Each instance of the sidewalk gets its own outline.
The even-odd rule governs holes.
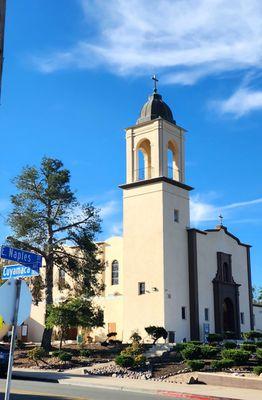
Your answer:
[[[136,380],[124,378],[116,378],[96,376],[86,376],[82,374],[82,369],[76,369],[63,372],[49,372],[41,370],[36,370],[20,369],[14,368],[14,377],[23,379],[44,380],[59,382],[59,384],[81,386],[112,390],[120,390],[134,392],[146,393],[160,396],[173,397],[195,400],[204,400],[208,399],[215,400],[226,400],[230,399],[239,400],[262,400],[262,393],[260,390],[248,389],[241,389],[237,388],[208,385],[187,385],[141,380]]]

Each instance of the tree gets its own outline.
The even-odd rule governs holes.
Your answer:
[[[253,298],[253,302],[256,304],[262,304],[262,287],[257,288],[257,287],[254,286],[252,289]]]
[[[91,301],[87,299],[83,298],[73,298],[75,299],[70,299],[58,305],[53,305],[49,306],[47,319],[46,322],[46,327],[51,329],[56,326],[60,328],[60,344],[59,348],[61,350],[64,337],[69,328],[79,326],[90,329],[99,326],[103,326],[103,315],[102,310],[93,306]]]
[[[94,241],[96,236],[100,231],[101,222],[98,211],[91,203],[81,205],[70,187],[70,172],[63,167],[63,163],[56,159],[44,157],[39,168],[27,166],[22,171],[14,180],[18,193],[10,197],[13,207],[9,216],[8,221],[13,231],[13,235],[7,238],[8,243],[16,247],[35,252],[41,255],[44,260],[44,274],[43,279],[45,307],[45,321],[47,320],[49,306],[53,304],[53,271],[55,266],[70,275],[75,283],[75,289],[78,294],[90,298],[98,294],[103,288],[100,277],[104,265],[97,257],[97,247]],[[47,352],[51,347],[52,328],[45,327],[42,339],[42,346]]]
[[[148,335],[152,337],[153,341],[153,344],[155,344],[157,340],[161,338],[166,339],[167,337],[167,331],[164,329],[166,328],[155,326],[148,326],[150,327],[146,327],[145,329]]]

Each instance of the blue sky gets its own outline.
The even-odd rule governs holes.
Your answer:
[[[261,83],[262,59],[262,5],[261,1],[217,0],[151,0],[149,8],[147,0],[111,0],[107,1],[85,0],[26,0],[9,2],[7,9],[4,74],[0,120],[2,143],[0,163],[0,208],[2,224],[9,208],[9,196],[15,190],[10,181],[27,164],[38,164],[44,155],[60,158],[72,172],[72,185],[81,201],[91,200],[102,209],[104,221],[101,239],[113,234],[121,234],[121,192],[117,186],[125,181],[125,141],[124,128],[133,124],[152,89],[151,75],[156,72],[160,78],[159,91],[172,109],[177,123],[188,129],[186,147],[186,182],[194,187],[191,203],[192,225],[202,229],[216,226],[220,211],[224,216],[224,225],[244,242],[252,244],[253,284],[262,285],[261,267],[262,261],[261,230],[262,226],[261,159],[262,87]],[[7,228],[2,226],[2,238],[6,236]]]

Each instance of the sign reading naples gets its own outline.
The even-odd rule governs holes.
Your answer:
[[[1,246],[1,258],[17,262],[24,265],[29,266],[32,268],[40,268],[42,264],[42,257],[39,255],[19,249],[14,248],[7,246]]]

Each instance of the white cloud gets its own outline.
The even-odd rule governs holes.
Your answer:
[[[228,99],[215,101],[211,102],[211,106],[223,114],[233,114],[237,117],[240,117],[251,112],[252,111],[262,109],[262,91],[256,91],[245,87],[239,89],[231,95]]]
[[[97,28],[93,37],[82,38],[71,48],[65,50],[60,49],[49,55],[35,57],[34,61],[39,70],[48,73],[65,68],[92,68],[98,65],[105,66],[115,73],[120,74],[148,74],[148,72],[160,72],[167,83],[193,84],[202,77],[209,75],[237,70],[261,69],[262,51],[262,2],[258,0],[179,0],[142,0],[112,0],[108,1],[96,0],[81,0],[86,19],[86,24]]]
[[[114,200],[111,200],[97,207],[100,209],[100,214],[103,219],[106,218],[108,218],[117,213],[118,213],[119,209],[119,205],[118,201]]]
[[[196,195],[191,198],[190,203],[190,208],[191,222],[197,225],[204,222],[211,221],[218,221],[218,217],[221,213],[227,219],[233,221],[236,216],[238,209],[255,206],[261,204],[262,204],[262,198],[241,202],[239,202],[221,206],[218,206],[210,202],[208,198],[205,199],[206,196],[202,197],[200,195]],[[240,217],[244,214],[237,216],[239,218],[234,222],[244,222],[248,223],[252,222],[261,221],[261,218],[246,218],[246,213],[244,218]]]

